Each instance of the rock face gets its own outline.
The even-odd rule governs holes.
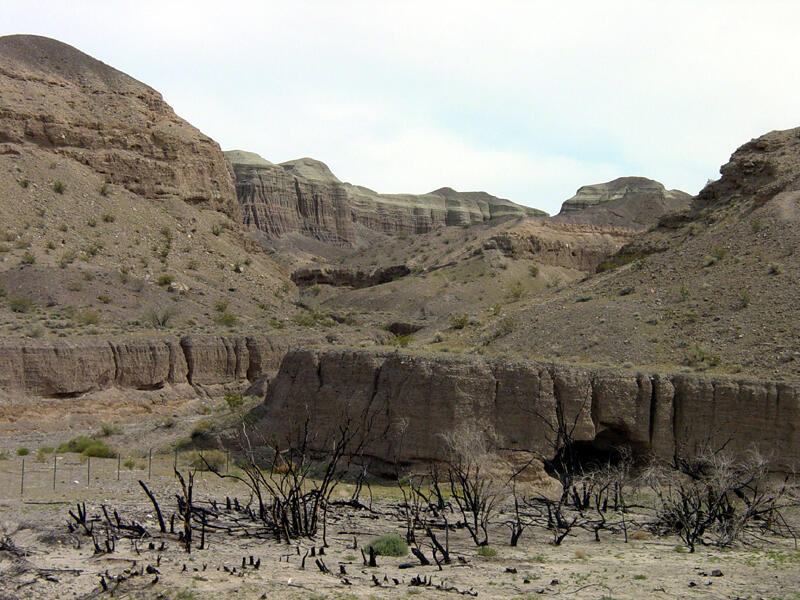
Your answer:
[[[299,287],[303,288],[318,284],[330,285],[340,287],[364,288],[383,284],[408,275],[412,271],[405,265],[394,265],[386,267],[381,267],[368,271],[339,267],[306,267],[293,272],[291,277],[293,282]]]
[[[721,178],[708,184],[698,195],[693,208],[700,209],[738,202],[743,199],[752,200],[761,205],[780,193],[800,190],[800,127],[792,129],[770,132],[743,145],[734,152],[729,162],[720,168]]]
[[[14,145],[30,145],[71,158],[101,174],[108,182],[120,185],[147,199],[174,197],[220,210],[238,221],[239,210],[235,194],[232,168],[215,142],[178,117],[155,90],[70,46],[52,39],[27,34],[0,37],[0,142],[12,151]]]
[[[266,436],[284,436],[286,423],[301,422],[310,414],[320,432],[339,425],[348,416],[357,420],[369,412],[376,435],[369,453],[383,460],[406,462],[445,458],[441,434],[465,425],[477,426],[496,436],[506,448],[533,450],[549,457],[554,451],[550,441],[560,413],[573,430],[574,439],[602,448],[626,442],[637,452],[651,452],[662,457],[685,456],[703,449],[703,445],[728,442],[728,451],[745,452],[755,445],[781,468],[788,469],[800,458],[800,384],[588,368],[528,361],[514,362],[476,358],[428,357],[386,352],[343,350],[299,350],[288,353],[268,390],[258,426]]]
[[[584,186],[578,189],[576,195],[564,202],[558,215],[554,216],[552,220],[573,223],[585,223],[607,227],[613,227],[637,230],[644,230],[657,223],[660,217],[668,213],[682,210],[688,207],[692,196],[679,190],[668,190],[659,182],[641,177],[622,177],[609,182]]]
[[[424,233],[441,226],[470,224],[508,216],[547,216],[543,212],[500,199],[483,192],[459,193],[447,187],[424,195],[385,195],[362,187],[340,182],[322,162],[306,158],[275,165],[253,153],[236,150],[225,153],[232,162],[236,177],[236,191],[242,210],[244,222],[273,237],[291,233],[300,233],[323,241],[348,247],[359,245],[364,238],[364,230],[385,234],[404,233]]]
[[[498,250],[508,257],[518,259],[530,259],[545,264],[593,272],[599,264],[617,251],[633,237],[629,231],[586,225],[546,222],[524,222],[506,231],[494,235],[482,244],[482,250]]]
[[[0,371],[0,391],[7,397],[70,397],[114,387],[141,390],[159,389],[167,385],[188,384],[199,387],[232,384],[244,384],[265,372],[276,371],[289,346],[288,339],[260,337],[186,336],[180,339],[174,338],[152,340],[92,341],[60,341],[34,342],[11,340],[0,342],[0,363],[6,367]]]

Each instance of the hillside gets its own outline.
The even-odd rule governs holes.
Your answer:
[[[232,169],[216,143],[176,115],[157,91],[67,45],[38,36],[9,36],[0,38],[0,244],[0,336],[33,337],[144,333],[170,326],[199,331],[259,324],[286,313],[293,287],[288,276],[260,248],[240,225]]]
[[[521,302],[510,308],[503,333],[494,338],[501,320],[478,327],[467,336],[476,351],[493,353],[502,352],[594,363],[681,366],[687,369],[750,373],[766,376],[796,378],[800,373],[800,308],[796,301],[800,268],[795,251],[800,243],[800,128],[771,132],[742,146],[721,169],[722,178],[707,185],[684,213],[664,217],[658,227],[636,238],[603,266],[611,269],[552,295]]]

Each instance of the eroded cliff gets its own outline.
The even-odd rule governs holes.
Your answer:
[[[381,434],[369,451],[383,460],[406,462],[445,458],[441,434],[471,424],[491,432],[505,448],[532,450],[548,457],[554,452],[552,440],[560,418],[575,440],[586,442],[597,448],[629,443],[636,452],[650,452],[665,458],[697,452],[708,444],[741,453],[755,446],[786,470],[800,459],[800,384],[794,383],[582,367],[530,361],[507,361],[478,358],[432,357],[368,350],[310,349],[288,352],[267,392],[258,427],[268,436],[280,437],[286,434],[285,424],[302,422],[308,413],[320,429],[337,426],[347,417],[357,418],[369,411],[373,416],[371,427]]]
[[[486,221],[506,216],[547,216],[542,211],[518,205],[483,192],[457,192],[447,187],[424,195],[396,194],[379,194],[367,188],[340,182],[322,162],[307,158],[275,165],[255,154],[237,150],[226,153],[232,163],[236,176],[236,190],[245,222],[273,237],[291,233],[300,233],[320,240],[345,246],[355,246],[364,240],[362,229],[383,234],[406,233],[424,233],[441,226],[460,225]]]

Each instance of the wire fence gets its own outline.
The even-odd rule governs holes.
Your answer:
[[[151,448],[143,452],[136,452],[126,456],[121,453],[112,458],[91,457],[73,453],[20,456],[0,461],[0,496],[8,498],[16,496],[24,499],[46,496],[50,497],[61,492],[105,486],[110,483],[136,483],[140,480],[173,479],[175,470],[190,467],[204,467],[204,457],[222,473],[229,473],[231,466],[231,451],[177,451],[168,454],[158,453]]]

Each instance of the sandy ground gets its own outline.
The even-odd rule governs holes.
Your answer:
[[[393,598],[417,595],[424,598],[455,598],[465,591],[483,598],[709,598],[776,599],[800,598],[800,553],[790,540],[771,539],[752,547],[722,550],[701,546],[694,555],[685,551],[677,538],[653,538],[624,541],[623,536],[604,532],[599,543],[582,530],[557,547],[550,544],[550,533],[543,529],[527,529],[518,547],[510,547],[508,530],[501,525],[505,515],[498,515],[489,540],[497,556],[481,557],[463,529],[453,530],[449,536],[454,564],[421,567],[412,555],[402,558],[378,557],[378,568],[364,567],[359,548],[375,536],[390,533],[404,534],[395,486],[375,486],[373,511],[337,506],[328,520],[326,552],[322,559],[333,574],[322,574],[310,556],[301,569],[302,556],[313,546],[320,549],[321,538],[286,545],[271,538],[235,537],[219,531],[207,533],[207,546],[188,555],[174,534],[159,534],[154,510],[137,482],[143,478],[160,501],[167,519],[176,509],[177,482],[172,474],[173,456],[155,455],[149,480],[146,457],[131,469],[122,468],[117,481],[117,459],[94,459],[88,466],[75,455],[68,455],[58,460],[54,492],[52,461],[40,463],[27,456],[25,489],[20,495],[20,457],[0,461],[0,520],[6,537],[18,551],[0,550],[0,598],[61,598],[112,597],[125,598]],[[90,537],[68,531],[67,523],[78,502],[85,502],[89,518],[102,519],[101,505],[118,510],[121,518],[142,523],[151,536],[136,542],[120,538],[113,553],[95,555]],[[201,502],[237,497],[243,505],[248,499],[247,489],[242,484],[199,473],[194,496]],[[127,581],[101,594],[100,573],[114,578],[126,573]],[[411,586],[414,576],[430,578],[434,586]],[[252,555],[261,567],[241,566]],[[159,572],[133,575],[149,565]],[[349,489],[340,488],[340,496],[348,497]],[[412,568],[398,568],[407,562],[416,563]],[[454,590],[436,590],[435,584]]]

